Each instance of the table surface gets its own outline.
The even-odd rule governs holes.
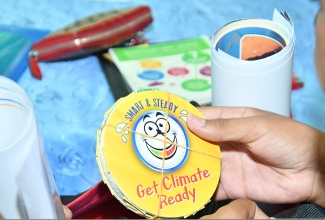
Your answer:
[[[292,110],[293,118],[325,132],[325,95],[321,89],[315,72],[313,60],[314,40],[314,18],[320,5],[317,1],[305,0],[296,0],[293,5],[292,0],[267,0],[263,1],[253,0],[236,1],[232,0],[188,0],[184,1],[170,0],[160,1],[156,0],[56,0],[1,0],[0,15],[0,25],[15,25],[30,28],[53,31],[77,20],[95,13],[144,4],[150,6],[155,21],[145,30],[145,38],[152,42],[163,42],[196,37],[202,35],[210,36],[221,26],[231,21],[243,18],[259,18],[272,19],[274,8],[280,11],[287,10],[291,16],[295,26],[296,38],[294,65],[294,72],[304,83],[304,87],[292,92]],[[96,133],[102,121],[104,113],[115,101],[99,62],[95,56],[89,56],[85,58],[61,62],[39,63],[45,77],[40,81],[32,78],[28,68],[24,73],[18,83],[26,91],[34,105],[36,115],[43,140],[55,177],[60,195],[76,195],[90,188],[100,181],[101,177],[95,159],[95,151]]]

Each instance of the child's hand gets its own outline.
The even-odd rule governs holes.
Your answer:
[[[63,204],[63,208],[64,214],[66,219],[72,219],[72,214],[71,210],[70,210],[65,206]]]
[[[315,19],[315,33],[316,37],[315,56],[315,62],[320,83],[324,91],[325,91],[325,64],[324,60],[325,50],[325,0],[320,0],[321,8],[318,13]]]
[[[204,216],[200,219],[269,219],[269,218],[256,204],[256,203],[251,200],[245,199],[237,199],[226,205],[218,209],[214,214]]]

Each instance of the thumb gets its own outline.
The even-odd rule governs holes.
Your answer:
[[[264,134],[263,130],[262,121],[257,121],[258,119],[257,117],[231,118],[224,119],[222,118],[206,120],[192,114],[187,116],[187,125],[190,130],[197,135],[202,138],[211,141],[217,142],[234,141],[243,143],[247,144],[252,142]]]

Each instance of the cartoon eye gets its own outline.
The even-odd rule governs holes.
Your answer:
[[[144,129],[145,133],[150,136],[153,136],[154,137],[158,135],[158,128],[156,124],[154,122],[150,121],[146,123],[145,122]]]
[[[159,118],[158,120],[157,118],[156,124],[161,132],[163,133],[167,132],[165,133],[168,133],[170,129],[170,125],[168,121],[167,122],[165,118]]]

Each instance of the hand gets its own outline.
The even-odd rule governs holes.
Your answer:
[[[289,118],[272,113],[252,108],[239,108],[205,107],[200,109],[205,116],[207,120],[201,119],[193,115],[189,115],[187,119],[187,124],[190,130],[197,135],[209,141],[218,142],[222,152],[222,167],[220,181],[216,193],[216,200],[243,198],[247,198],[257,201],[271,203],[293,203],[303,201],[313,202],[323,207],[325,207],[325,135],[321,132],[306,125]]]
[[[63,208],[64,214],[66,219],[72,219],[72,214],[71,210],[70,210],[65,206],[63,204]]]
[[[250,200],[246,199],[237,199],[239,200],[235,200],[228,204],[220,208],[214,213],[210,215],[203,216],[201,219],[269,219],[269,218],[256,204],[256,203]]]
[[[315,54],[315,62],[318,76],[319,80],[324,92],[325,92],[325,64],[324,60],[325,50],[325,27],[324,29],[325,23],[325,0],[320,0],[321,7],[315,18],[315,35],[316,39]]]

